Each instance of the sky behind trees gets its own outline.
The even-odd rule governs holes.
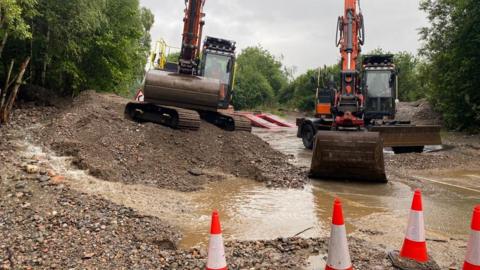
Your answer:
[[[335,63],[339,57],[339,53],[334,44],[336,22],[338,16],[342,14],[344,1],[340,0],[297,0],[293,1],[279,0],[207,0],[205,8],[206,18],[205,35],[220,37],[237,41],[239,49],[260,44],[278,57],[283,55],[285,65],[290,67],[296,66],[298,75],[311,68]],[[406,51],[415,53],[421,45],[418,34],[418,29],[426,25],[425,14],[418,10],[419,0],[361,0],[361,6],[365,17],[367,40],[363,50],[367,52],[378,47],[391,52]],[[184,0],[141,0],[141,4],[149,8],[154,12],[156,21],[152,31],[152,37],[154,41],[163,37],[168,43],[174,46],[180,46],[184,4]]]

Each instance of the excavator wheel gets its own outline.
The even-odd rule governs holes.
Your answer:
[[[369,182],[387,182],[384,165],[383,146],[383,142],[379,133],[375,132],[351,131],[320,131],[316,134],[310,173],[310,177],[328,180],[332,179],[347,180],[353,180]]]
[[[310,124],[304,124],[302,127],[301,132],[302,140],[304,147],[310,150],[313,149],[314,142],[315,136],[315,128]]]

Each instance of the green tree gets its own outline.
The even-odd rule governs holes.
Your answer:
[[[398,82],[399,96],[400,101],[415,101],[419,99],[424,98],[426,94],[423,87],[422,87],[420,78],[419,67],[422,64],[419,59],[412,54],[407,52],[402,52],[394,54],[394,61],[397,68],[399,72],[398,78]]]
[[[480,46],[480,2],[476,0],[422,0],[421,9],[427,13],[431,25],[421,30],[425,44],[421,51],[428,62],[428,67],[422,67],[422,77],[428,81],[428,96],[434,107],[441,112],[448,127],[461,130],[480,130],[480,92],[477,88],[480,84],[480,70],[478,66],[480,59],[480,54],[478,50]]]
[[[86,0],[2,0],[0,4],[3,19],[7,13],[7,18],[18,17],[23,20],[23,24],[11,19],[4,21],[11,22],[15,21],[17,35],[12,35],[4,49],[3,66],[7,66],[11,59],[21,59],[27,56],[32,58],[31,67],[27,72],[29,83],[52,89],[58,93],[67,95],[74,94],[86,89],[115,92],[121,94],[128,94],[142,79],[151,41],[149,31],[154,21],[153,13],[145,8],[140,8],[138,0],[100,0],[96,1]],[[15,2],[20,7],[29,7],[36,3],[34,10],[18,15],[18,8],[11,8]],[[0,38],[4,38],[5,29],[4,25],[0,31]],[[6,71],[0,68],[0,75],[5,75]],[[5,11],[7,3],[10,11]],[[24,39],[31,36],[30,40]]]
[[[233,101],[235,107],[239,109],[252,108],[264,105],[272,105],[276,103],[276,96],[288,83],[287,75],[282,67],[281,61],[276,58],[268,51],[260,46],[250,47],[243,50],[237,59],[237,65],[235,89],[235,93]]]
[[[327,66],[313,70],[309,70],[295,79],[279,93],[279,99],[280,103],[288,107],[295,108],[305,111],[311,111],[315,109],[315,104],[316,88],[326,88],[330,86],[331,79],[333,78],[333,85],[338,88],[340,77],[340,65],[333,65],[331,66]]]
[[[23,40],[31,37],[30,27],[26,21],[26,19],[30,18],[35,12],[34,7],[36,3],[36,0],[2,0],[0,3],[0,59],[2,56],[3,49],[7,42],[9,37],[17,38]]]

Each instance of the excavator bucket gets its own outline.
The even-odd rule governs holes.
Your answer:
[[[398,126],[375,126],[369,129],[370,131],[379,132],[383,140],[385,147],[410,147],[430,145],[441,145],[442,143],[440,132],[441,128],[440,126],[426,126],[400,125]]]
[[[387,182],[384,165],[383,148],[383,142],[378,132],[370,132],[320,131],[316,134],[310,173],[310,177],[314,178],[327,179],[355,180],[371,182]]]

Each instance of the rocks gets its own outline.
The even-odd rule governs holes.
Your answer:
[[[200,176],[204,174],[200,169],[192,168],[193,169],[189,169],[188,171],[191,175],[196,176]]]
[[[435,261],[431,260],[425,263],[421,263],[411,260],[400,257],[398,251],[393,251],[388,254],[388,256],[391,261],[393,265],[399,269],[406,270],[440,270],[440,268]]]
[[[84,92],[70,104],[51,118],[49,125],[45,128],[34,131],[40,143],[62,155],[73,156],[75,165],[84,170],[88,170],[93,176],[110,181],[119,181],[130,184],[145,184],[163,188],[184,191],[196,191],[208,182],[208,177],[201,177],[208,171],[214,171],[226,175],[237,175],[241,177],[269,183],[268,187],[279,187],[302,188],[308,180],[303,170],[296,168],[288,162],[288,157],[272,149],[263,141],[255,135],[243,132],[228,132],[202,121],[200,130],[194,132],[175,130],[161,125],[150,123],[136,123],[123,118],[124,107],[129,100],[117,96],[90,92]],[[47,173],[51,178],[56,175]]]
[[[35,165],[33,165],[29,164],[25,166],[25,171],[30,174],[35,174],[39,172],[39,167]]]

